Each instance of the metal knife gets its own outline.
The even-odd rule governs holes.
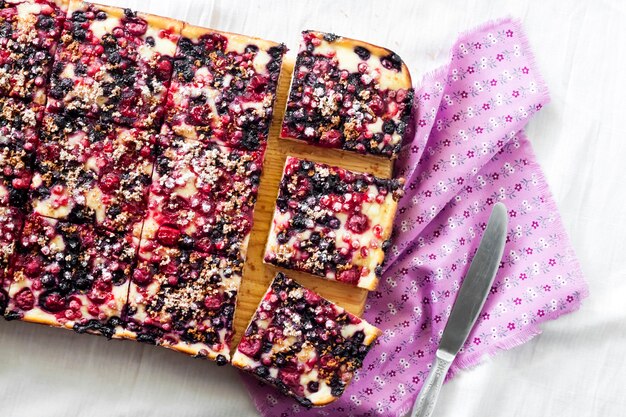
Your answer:
[[[500,263],[505,245],[508,219],[506,207],[501,203],[497,203],[492,210],[486,229],[458,294],[442,336],[434,363],[428,376],[413,407],[411,417],[429,417],[433,412],[438,396],[446,375],[454,359],[467,338],[475,323],[488,295]]]

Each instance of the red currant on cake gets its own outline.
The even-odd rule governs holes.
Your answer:
[[[55,49],[62,30],[66,14],[68,1],[62,0],[17,0],[8,1],[0,1],[0,95],[20,98],[33,101],[40,104],[45,103],[45,89]]]
[[[72,116],[65,112],[45,114],[41,131],[41,145],[38,149],[31,189],[32,206],[36,212],[49,217],[68,220],[75,223],[93,222],[112,231],[129,231],[136,224],[141,224],[146,208],[149,186],[153,168],[156,134],[135,128],[117,127],[102,121],[79,116]]]
[[[22,216],[21,211],[16,208],[10,207],[5,207],[0,203],[0,315],[3,315],[9,300],[8,292],[11,279],[11,267],[10,262],[14,252],[17,240],[18,240],[22,224]]]
[[[358,173],[293,157],[287,157],[266,248],[264,261],[275,265],[309,273],[372,290],[377,286],[390,236],[398,201],[403,195],[404,179],[381,179],[370,174]]]
[[[107,337],[118,337],[122,331],[121,312],[126,303],[131,268],[136,254],[136,246],[130,233],[123,235],[96,229],[90,224],[77,225],[48,218],[33,213],[26,218],[23,232],[17,249],[13,269],[14,273],[9,292],[10,300],[4,316],[8,319],[15,319],[73,329],[80,333],[87,332],[101,334]]]
[[[277,387],[282,392],[293,397],[305,407],[326,405],[341,396],[354,375],[354,371],[361,367],[364,359],[375,339],[381,334],[380,330],[285,276],[280,272],[273,281],[252,318],[233,356],[232,364],[255,375],[262,380]]]
[[[143,226],[142,251],[150,251],[153,245],[175,246],[185,249],[193,249],[208,253],[240,254],[244,256],[252,225],[252,214],[257,195],[263,156],[261,152],[227,148],[177,136],[165,126],[160,137],[162,151],[156,161],[148,206],[148,216]]]
[[[397,54],[387,49],[359,41],[321,32],[304,31],[293,73],[292,82],[280,137],[301,140],[320,146],[347,150],[365,154],[377,155],[387,158],[395,158],[399,152],[411,113],[413,102],[413,92],[410,75],[406,66]]]
[[[230,361],[230,343],[233,333],[233,319],[237,295],[240,283],[243,263],[240,259],[205,254],[193,251],[159,245],[149,253],[144,253],[133,273],[127,310],[128,331],[134,333],[137,340],[171,348],[188,354],[213,359],[221,366]]]
[[[31,166],[38,143],[37,125],[41,118],[42,112],[41,106],[33,103],[29,104],[9,98],[0,98],[0,206],[5,207],[10,206],[24,208],[27,201],[27,195],[32,173]]]
[[[168,95],[168,110],[166,121],[177,134],[202,141],[251,150],[264,149],[266,144],[282,59],[286,49],[284,45],[251,37],[186,25],[181,35],[174,63],[174,72]]]
[[[164,114],[164,105],[172,71],[172,59],[183,23],[175,20],[134,12],[130,10],[87,3],[79,0],[72,0],[52,69],[47,109],[52,112],[59,112],[63,109],[93,117],[97,116],[125,126],[148,128],[159,126]]]

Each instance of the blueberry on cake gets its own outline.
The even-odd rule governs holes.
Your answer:
[[[104,335],[109,338],[118,336],[124,332],[121,319],[122,310],[126,303],[131,270],[136,254],[136,246],[130,233],[123,235],[96,229],[87,223],[78,225],[44,217],[34,213],[26,218],[23,231],[17,247],[13,268],[13,275],[8,292],[10,299],[4,315],[9,320],[15,319],[73,329],[79,333],[89,332]]]
[[[5,0],[0,2],[0,95],[13,97],[40,104],[44,104],[46,100],[45,93],[51,66],[56,47],[63,28],[69,1],[65,0]]]
[[[11,282],[12,273],[11,268],[11,261],[21,231],[23,216],[19,209],[12,207],[6,207],[0,204],[0,316],[3,315],[9,301],[9,290]]]
[[[410,75],[406,66],[397,54],[387,49],[359,41],[321,32],[304,31],[293,73],[291,86],[280,137],[300,140],[323,147],[335,148],[392,159],[396,157],[400,149],[410,116],[413,103],[413,92]]]
[[[155,165],[148,206],[148,215],[143,227],[142,246],[162,245],[184,249],[192,249],[207,253],[227,254],[244,256],[252,225],[252,216],[258,190],[263,155],[261,151],[250,151],[225,147],[184,138],[175,134],[164,126],[160,139],[161,151]]]
[[[14,99],[0,97],[0,206],[5,207],[13,206],[22,209],[26,206],[28,198],[28,191],[32,174],[32,164],[39,141],[37,129],[42,115],[42,106],[34,103],[28,103]]]
[[[129,127],[158,128],[163,118],[166,96],[172,72],[172,60],[183,23],[172,19],[135,12],[131,10],[89,3],[78,0],[72,0],[52,68],[47,108],[51,112],[67,111],[92,117],[98,117]]]
[[[211,255],[184,249],[159,246],[150,251],[141,253],[139,262],[133,273],[126,315],[129,331],[136,340],[166,347],[195,356],[207,357],[216,361],[218,365],[224,365],[230,361],[230,344],[233,334],[233,321],[236,299],[241,279],[243,263],[240,258]]]
[[[174,71],[168,95],[168,109],[166,121],[177,134],[204,142],[251,150],[263,150],[266,145],[283,55],[287,49],[282,44],[241,35],[186,25],[182,32],[174,62]]]
[[[155,155],[156,134],[140,129],[115,126],[98,119],[92,119],[82,116],[74,116],[64,113],[46,113],[43,122],[31,186],[31,203],[34,211],[42,215],[77,223],[92,223],[116,232],[124,232],[141,225],[146,209],[149,187]]]
[[[232,364],[275,386],[284,393],[293,397],[305,407],[326,405],[340,397],[353,377],[354,371],[361,367],[365,357],[376,338],[381,334],[380,330],[285,276],[279,272],[265,294],[250,322],[233,356]]]
[[[287,157],[265,252],[264,261],[278,266],[306,272],[333,280],[372,290],[377,286],[390,236],[398,201],[403,195],[404,179],[381,179],[370,174],[360,173],[292,157]]]

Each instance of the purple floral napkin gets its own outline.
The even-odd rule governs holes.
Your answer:
[[[500,200],[508,207],[509,229],[503,258],[490,295],[475,327],[454,363],[449,376],[461,369],[476,365],[485,357],[524,343],[540,332],[540,324],[577,309],[587,293],[587,287],[546,182],[523,130],[530,117],[549,101],[547,89],[539,73],[519,22],[507,19],[478,28],[461,37],[452,48],[449,65],[427,76],[416,90],[415,134],[397,164],[396,173],[407,178],[406,195],[400,203],[395,238],[381,285],[368,299],[364,318],[384,331],[342,398],[327,407],[307,410],[274,390],[250,379],[246,380],[258,410],[265,417],[311,416],[401,416],[409,411],[428,372],[458,290],[478,245],[493,205]]]

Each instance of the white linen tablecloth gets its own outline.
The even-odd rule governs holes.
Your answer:
[[[553,101],[532,120],[528,130],[588,280],[591,294],[579,311],[544,326],[544,333],[523,346],[501,354],[476,369],[462,373],[444,387],[435,416],[602,417],[626,416],[626,175],[623,168],[626,160],[626,2],[615,0],[593,1],[520,1],[508,0],[473,1],[351,0],[297,1],[106,0],[107,3],[185,20],[195,24],[282,41],[295,51],[301,29],[319,29],[365,40],[394,49],[408,63],[415,81],[444,62],[456,35],[486,21],[508,15],[521,18]],[[235,370],[192,359],[167,350],[129,342],[112,341],[24,323],[1,321],[0,326],[0,417],[122,417],[244,417],[257,415]]]

